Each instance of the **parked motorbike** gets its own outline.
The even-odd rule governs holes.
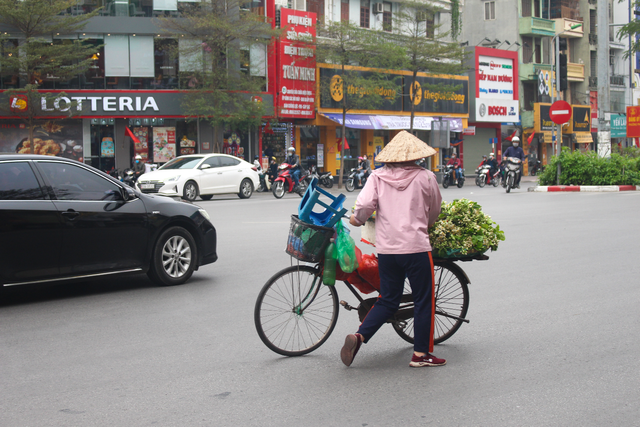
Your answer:
[[[480,165],[476,170],[476,185],[482,188],[487,184],[490,184],[497,188],[500,182],[500,173],[498,169],[494,174],[491,174],[491,169],[490,165],[484,165]]]
[[[464,184],[465,178],[464,169],[460,167],[461,173],[461,177],[457,179],[457,184],[455,184],[456,180],[456,174],[453,165],[440,165],[439,168],[444,169],[442,182],[443,188],[447,188],[451,185],[457,185],[458,188],[462,188]]]
[[[294,180],[292,174],[292,165],[283,162],[278,168],[278,175],[272,185],[272,189],[273,195],[277,198],[282,198],[285,193],[297,193],[301,198],[304,194],[308,184],[306,179],[309,174],[301,175],[300,180],[298,185],[294,185]]]
[[[512,188],[515,188],[515,184],[517,175],[520,171],[521,167],[521,160],[517,158],[513,157],[507,157],[505,163],[505,174],[503,182],[503,186],[508,194]]]
[[[318,180],[318,184],[326,188],[333,188],[333,177],[330,171],[319,174],[315,165],[311,165],[309,169],[309,174],[311,178],[316,177]]]
[[[363,188],[366,183],[368,177],[368,173],[363,176],[361,185],[358,185],[358,180],[357,175],[358,171],[357,168],[352,168],[347,178],[345,185],[346,190],[350,192],[354,191],[356,189]]]
[[[538,160],[537,160],[532,163],[532,164],[529,171],[531,176],[535,176],[542,172],[544,169],[542,166],[540,161]]]

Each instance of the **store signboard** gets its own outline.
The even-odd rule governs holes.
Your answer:
[[[591,106],[581,106],[572,105],[572,117],[571,119],[573,124],[572,128],[573,132],[584,132],[591,133]]]
[[[627,106],[627,129],[626,136],[630,138],[636,138],[640,137],[640,107],[636,106]]]
[[[552,132],[554,124],[550,117],[550,110],[551,104],[547,103],[534,103],[534,128],[536,133],[543,132]],[[548,142],[545,138],[545,142]]]
[[[611,134],[611,138],[626,138],[626,116],[619,114],[611,114],[610,122]]]
[[[495,123],[514,122],[519,122],[518,80],[518,59],[517,52],[490,48],[475,47],[475,97],[472,110],[473,118],[476,122],[491,122]]]
[[[143,90],[126,92],[115,90],[92,91],[84,90],[66,90],[60,97],[52,99],[43,95],[37,105],[39,112],[37,117],[66,117],[70,114],[77,118],[108,117],[123,117],[127,118],[144,117],[184,117],[185,113],[180,106],[185,95],[185,91],[147,91]],[[0,92],[0,114],[10,118],[21,115],[21,111],[11,105],[19,105],[15,100],[16,96],[9,97],[6,92]],[[260,96],[265,107],[265,116],[273,115],[273,96],[262,92]],[[62,91],[46,91],[50,93],[56,93]],[[13,112],[14,116],[5,114]],[[247,98],[252,95],[246,94]]]
[[[277,83],[278,91],[277,105],[278,105],[278,117],[311,119],[315,117],[316,77],[316,56],[314,41],[316,34],[316,13],[280,8],[281,28],[286,29],[284,37],[279,40],[277,49],[279,66]]]

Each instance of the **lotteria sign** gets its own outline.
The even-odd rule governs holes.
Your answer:
[[[518,61],[516,52],[489,48],[475,47],[475,60],[476,78],[475,87],[476,91],[475,98],[475,121],[482,122],[519,122],[518,83]]]
[[[46,95],[41,95],[39,100],[35,103],[39,111],[37,115],[41,117],[65,116],[72,114],[76,117],[125,117],[129,118],[142,117],[154,117],[158,116],[167,117],[184,117],[185,115],[181,108],[184,92],[178,91],[156,91],[152,92],[142,91],[94,91],[69,90],[62,92],[48,90]],[[23,99],[17,96],[9,97],[4,93],[0,93],[0,104],[5,105],[9,104],[11,112],[16,115],[23,113],[26,108],[26,97]],[[272,115],[272,95],[261,93],[259,97],[265,105],[265,115]],[[50,96],[58,92],[60,96]]]
[[[286,29],[284,35],[278,43],[278,70],[277,88],[278,92],[277,101],[278,116],[286,118],[315,118],[316,76],[316,67],[315,46],[312,42],[316,35],[316,13],[281,8],[280,12],[281,26]]]

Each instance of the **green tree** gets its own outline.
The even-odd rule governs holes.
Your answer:
[[[417,73],[460,75],[466,71],[463,62],[466,51],[456,42],[449,42],[451,32],[443,31],[441,25],[434,23],[436,14],[443,13],[443,9],[433,4],[414,0],[407,0],[399,4],[399,10],[394,16],[394,27],[400,31],[389,36],[397,46],[401,48],[406,54],[397,67],[411,72],[410,81],[411,112],[410,125],[410,131],[413,131],[413,125],[415,114],[415,108],[421,98],[414,93],[419,86],[417,79]],[[423,88],[435,92],[453,92],[460,89],[458,85],[427,85]]]
[[[4,91],[4,102],[11,115],[22,119],[28,127],[31,152],[34,152],[33,135],[37,117],[41,114],[41,106],[44,102],[49,104],[58,98],[65,97],[64,93],[41,92],[42,79],[53,78],[61,82],[68,81],[87,70],[92,61],[91,57],[99,47],[88,45],[80,40],[60,39],[59,36],[72,35],[80,32],[90,18],[96,15],[97,11],[87,15],[72,16],[66,13],[69,8],[76,5],[76,0],[0,0],[0,25],[3,29],[2,40],[2,53],[0,57],[0,67],[3,76],[16,76],[17,88]],[[77,101],[69,101],[63,108],[66,115],[71,116],[77,111]],[[8,100],[12,98],[16,100],[10,108]]]
[[[323,99],[333,99],[342,111],[341,136],[346,139],[346,113],[352,109],[364,110],[377,109],[385,103],[394,101],[398,92],[402,90],[401,79],[384,71],[399,63],[404,54],[402,48],[394,45],[391,41],[386,39],[385,33],[373,30],[365,30],[347,21],[331,22],[319,29],[316,44],[316,54],[318,62],[337,66],[335,75],[320,79],[320,92]],[[344,173],[344,162],[341,161],[338,183],[341,189]],[[340,159],[344,159],[344,148],[345,144],[341,144]]]
[[[640,33],[640,20],[636,19],[626,24],[619,29],[617,35],[619,40],[621,40],[625,37],[631,37],[630,43],[631,42],[629,50],[625,54],[625,58],[628,58],[635,53],[640,53],[640,40],[635,36]],[[631,4],[631,8],[632,12],[640,9],[640,0],[634,0]],[[622,3],[622,0],[618,1]]]
[[[186,65],[187,70],[181,70],[181,86],[190,88],[181,104],[186,115],[207,121],[216,129],[227,126],[237,129],[248,129],[259,126],[266,111],[266,105],[262,102],[255,102],[253,95],[265,90],[266,80],[261,77],[252,76],[251,69],[257,67],[266,67],[266,64],[251,63],[251,49],[265,49],[281,34],[280,30],[272,28],[265,18],[242,8],[242,3],[236,0],[204,0],[182,8],[181,18],[160,18],[160,24],[165,32],[179,40],[178,53],[181,57],[181,64]],[[214,151],[220,151],[220,142],[215,131]]]

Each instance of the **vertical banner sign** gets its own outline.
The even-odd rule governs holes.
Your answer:
[[[316,62],[314,41],[316,36],[316,13],[281,8],[281,27],[286,30],[284,38],[279,41],[277,49],[278,59],[278,77],[277,82],[278,97],[277,101],[279,117],[288,118],[297,118],[310,119],[315,117],[316,79]]]
[[[164,163],[176,157],[176,150],[175,127],[153,127],[153,162]]]
[[[627,138],[636,138],[640,137],[640,107],[636,106],[627,106]]]
[[[518,79],[518,57],[516,52],[489,48],[475,47],[476,74],[475,121],[480,122],[492,122],[496,123],[507,122],[519,122]]]

